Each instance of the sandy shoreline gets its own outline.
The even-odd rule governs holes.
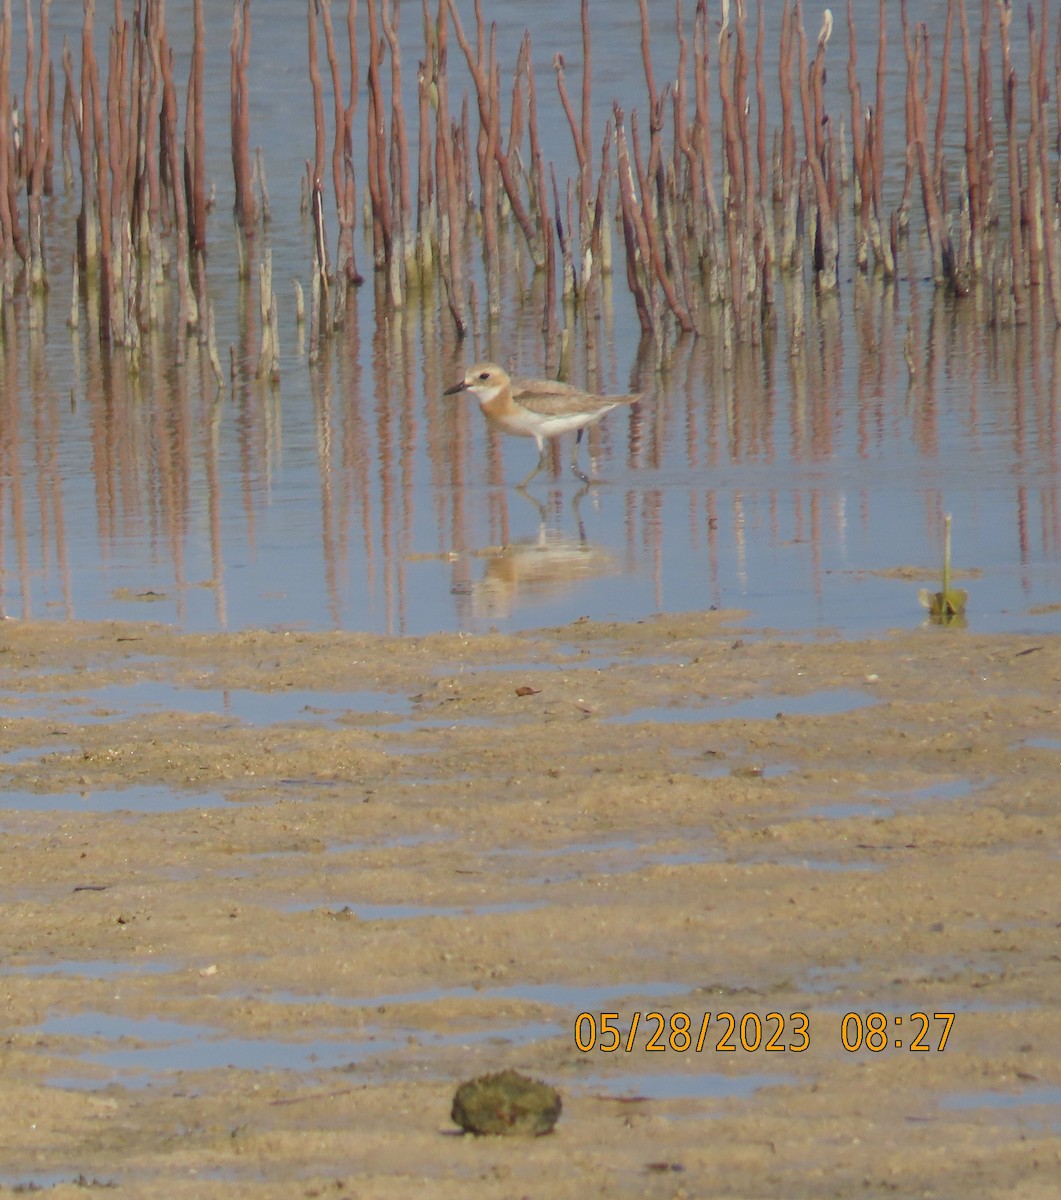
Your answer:
[[[1061,1163],[1061,1017],[1057,995],[1061,639],[929,629],[860,642],[784,639],[742,630],[735,614],[692,614],[621,626],[585,622],[531,634],[408,638],[292,633],[180,635],[158,625],[5,623],[0,631],[4,862],[0,891],[4,1036],[0,1048],[0,1195],[30,1183],[72,1196],[94,1181],[131,1196],[583,1196],[902,1196],[1054,1197]],[[460,1080],[508,1065],[559,1086],[565,1108],[555,1134],[532,1141],[459,1137],[447,1115]],[[886,1051],[844,1050],[841,1033],[866,1037],[872,1011],[887,1016]],[[610,1026],[631,1044],[610,1055],[598,1046]],[[658,1011],[673,1048],[648,1050]],[[739,1027],[719,1050],[725,1011]],[[906,1048],[923,1025],[925,1051]]]

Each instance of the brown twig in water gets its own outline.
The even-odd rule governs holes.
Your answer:
[[[536,86],[530,36],[528,32],[525,39],[526,53],[524,57],[527,85],[527,117],[531,162],[532,193],[537,205],[537,223],[541,233],[541,241],[544,251],[545,292],[542,327],[547,349],[551,353],[556,344],[556,333],[558,322],[556,309],[554,225],[548,210],[544,160],[540,143]]]
[[[185,143],[185,176],[189,207],[189,226],[190,248],[193,253],[204,250],[206,245],[207,203],[206,195],[204,74],[205,54],[205,31],[202,0],[193,0],[193,40],[186,110]]]
[[[64,72],[64,94],[62,111],[60,140],[63,169],[64,190],[72,192],[74,184],[73,156],[71,152],[72,138],[78,136],[78,107],[74,98],[73,67],[68,39],[64,36],[61,60]]]
[[[980,216],[980,164],[977,149],[976,121],[970,47],[970,38],[965,0],[958,0],[964,106],[964,193],[961,207],[962,241],[959,257],[963,268],[969,275],[978,275],[982,265],[982,254]]]
[[[691,266],[695,260],[698,268],[700,238],[697,234],[695,220],[690,217],[696,206],[695,193],[697,173],[692,161],[688,130],[687,97],[688,43],[685,35],[682,0],[675,0],[675,24],[679,47],[678,69],[671,91],[673,129],[671,165],[663,174],[667,203],[663,212],[665,219],[665,244],[673,255],[674,271],[680,275],[682,294],[694,325],[697,317],[701,292],[692,282]]]
[[[501,265],[498,238],[498,218],[497,175],[495,167],[496,153],[500,143],[500,74],[497,61],[496,24],[491,24],[489,38],[489,54],[486,66],[486,75],[490,92],[489,125],[481,130],[477,143],[477,151],[481,191],[482,240],[485,264],[488,320],[495,320],[501,313]],[[480,48],[482,45],[483,29],[481,6],[476,4],[476,16]]]
[[[33,124],[30,86],[33,28],[29,2],[26,6],[27,43],[27,71],[25,108],[24,149],[27,155],[27,218],[29,237],[28,281],[31,290],[38,291],[46,289],[48,285],[45,262],[43,221],[41,203],[44,190],[44,170],[50,144],[50,127],[48,119],[47,87],[49,47],[49,0],[41,0],[41,54],[37,82],[37,123]]]
[[[418,167],[417,190],[417,261],[421,277],[425,278],[430,273],[435,255],[434,244],[436,213],[435,208],[436,190],[431,163],[430,114],[433,94],[437,104],[437,90],[434,80],[434,61],[433,36],[426,0],[422,0],[425,40],[425,58],[419,62],[417,76],[418,100]]]
[[[767,142],[767,105],[765,87],[764,62],[765,29],[764,14],[764,0],[759,0],[758,9],[755,60],[757,123],[757,156],[758,174],[756,220],[759,226],[757,256],[762,308],[771,308],[774,302],[773,264],[775,256],[773,207],[770,196]]]
[[[902,1],[901,14],[907,70],[907,105],[910,127],[908,154],[916,162],[920,182],[931,256],[933,277],[937,283],[947,282],[955,295],[962,295],[964,290],[957,277],[952,242],[943,217],[941,202],[936,187],[936,177],[930,166],[927,145],[927,104],[931,83],[929,66],[930,48],[927,29],[923,23],[919,23],[912,38],[908,21],[906,0]]]
[[[87,72],[92,122],[94,160],[96,207],[98,216],[99,248],[100,320],[98,333],[101,341],[109,343],[112,335],[112,262],[111,190],[99,76],[92,40],[93,34],[94,0],[86,0],[83,33],[83,70]]]
[[[15,255],[25,261],[27,254],[18,220],[18,186],[17,159],[12,142],[13,118],[10,95],[10,51],[12,26],[9,0],[3,0],[2,19],[2,43],[0,49],[0,148],[2,156],[0,163],[0,235],[2,239],[2,283],[5,294],[14,280]]]
[[[954,9],[954,0],[948,0],[944,29],[943,46],[940,58],[940,84],[932,165],[932,187],[943,211],[948,208],[944,164],[944,137],[948,110],[950,65]]]
[[[537,232],[524,203],[510,159],[498,140],[493,154],[514,215],[523,232],[534,263],[537,268],[544,266],[542,239]],[[445,0],[458,42],[465,56],[475,87],[481,126],[484,130],[489,129],[491,121],[491,93],[490,82],[478,58],[474,55],[463,30],[454,0]]]
[[[575,291],[575,278],[573,258],[573,250],[570,237],[571,227],[570,221],[565,221],[556,176],[554,164],[550,164],[550,179],[554,203],[553,220],[561,255],[561,264],[563,284],[561,293],[565,299],[573,296]]]
[[[857,76],[857,45],[853,9],[853,0],[848,0],[847,13],[849,52],[847,75],[851,106],[852,158],[854,172],[859,192],[859,202],[855,209],[855,263],[858,270],[863,273],[867,272],[869,257],[869,223],[871,200],[866,130],[870,116],[863,117],[861,88]]]
[[[71,124],[78,143],[78,156],[81,179],[81,205],[76,223],[79,258],[83,269],[95,268],[97,245],[96,234],[95,189],[93,183],[90,134],[91,106],[85,102],[90,95],[86,62],[82,53],[80,89],[74,78],[73,58],[68,41],[64,39],[62,58],[65,81],[65,91],[68,98]],[[0,79],[0,139],[5,139],[0,145],[6,151],[6,132],[8,125],[4,109],[6,87]],[[7,152],[0,152],[0,170],[6,179]],[[0,184],[0,206],[4,203],[6,189]],[[0,221],[5,228],[7,221]],[[4,52],[0,50],[0,62]]]
[[[556,76],[558,92],[571,134],[578,168],[578,190],[580,221],[580,245],[584,256],[589,245],[588,230],[590,207],[591,178],[588,147],[583,139],[584,122],[577,120],[566,88],[564,55],[558,52],[554,55],[553,65]],[[567,291],[566,268],[572,261],[571,249],[569,244],[564,251],[565,269],[565,292]],[[571,265],[570,287],[573,292],[578,285]],[[580,286],[586,287],[585,271]],[[555,193],[556,186],[554,174],[553,184]]]
[[[736,311],[738,315],[738,328],[744,337],[754,343],[758,341],[760,330],[759,314],[763,308],[756,251],[762,242],[761,227],[756,200],[754,145],[749,124],[749,103],[747,81],[749,69],[749,57],[747,47],[747,18],[744,0],[738,0],[737,5],[735,72],[734,87],[740,143],[743,157],[742,170],[743,190],[738,198],[743,207],[741,218],[741,249]]]
[[[978,109],[977,153],[981,185],[979,195],[980,200],[978,218],[980,229],[985,230],[997,219],[994,164],[995,154],[993,116],[993,96],[991,50],[991,0],[982,0],[981,23],[978,62]]]
[[[399,0],[382,0],[381,21],[390,54],[391,94],[391,194],[394,199],[394,220],[396,231],[392,229],[392,253],[389,271],[389,280],[392,302],[396,307],[404,303],[404,291],[407,271],[415,265],[415,245],[412,231],[408,157],[409,153],[408,138],[402,98],[402,70],[400,44],[398,36]],[[397,253],[393,248],[397,242]]]
[[[646,269],[640,227],[640,213],[636,198],[625,133],[623,110],[616,103],[614,107],[617,154],[617,171],[624,236],[627,282],[633,296],[643,334],[657,336],[657,323],[651,286],[646,284]]]
[[[814,252],[816,282],[821,291],[830,292],[836,289],[839,251],[835,206],[832,197],[832,186],[826,175],[820,129],[823,123],[820,101],[824,70],[824,54],[831,32],[831,17],[828,9],[819,35],[815,59],[809,70],[807,64],[807,41],[802,19],[801,5],[797,3],[794,17],[799,45],[799,70],[801,103],[803,114],[806,155],[813,183],[817,210]]]
[[[590,252],[594,261],[599,263],[599,269],[593,273],[591,287],[603,275],[610,274],[612,269],[611,250],[611,223],[607,209],[607,191],[610,172],[610,151],[613,135],[612,123],[610,119],[606,124],[601,153],[601,164],[594,207],[590,246]]]
[[[45,118],[48,134],[43,177],[43,195],[50,196],[54,194],[53,177],[55,144],[53,132],[55,125],[55,97],[56,85],[54,64],[49,61],[47,67],[47,92],[45,114]]]
[[[1043,253],[1047,286],[1056,325],[1061,326],[1061,250],[1057,230],[1057,206],[1049,150],[1049,138],[1045,117],[1048,110],[1049,88],[1046,71],[1046,43],[1048,24],[1047,0],[1042,0],[1041,15],[1041,27],[1034,64],[1032,87],[1033,99],[1033,117],[1036,123],[1035,138],[1039,169],[1039,192],[1036,202],[1044,242]]]
[[[355,114],[358,82],[358,66],[355,16],[356,0],[349,0],[346,21],[350,74],[348,103],[343,105],[343,89],[330,11],[331,0],[319,0],[326,50],[332,81],[334,124],[332,150],[332,177],[339,228],[336,255],[335,275],[348,286],[360,284],[362,280],[357,270],[354,243],[354,232],[357,220],[356,195],[352,158],[353,120]],[[336,307],[342,309],[346,300],[346,289],[339,288],[336,295]],[[323,173],[323,136],[319,151]]]
[[[468,328],[464,297],[460,239],[461,226],[456,159],[449,114],[447,63],[448,41],[447,0],[439,0],[438,16],[436,25],[437,47],[437,74],[436,145],[439,157],[436,173],[439,201],[439,218],[444,234],[439,240],[445,251],[440,259],[440,267],[450,310],[458,336],[464,338]]]
[[[387,270],[391,258],[392,220],[387,163],[387,138],[381,74],[382,50],[378,27],[376,0],[367,0],[369,50],[367,127],[368,139],[368,187],[371,204],[374,264],[377,270]]]
[[[1040,158],[1038,144],[1041,129],[1039,64],[1040,50],[1032,5],[1029,1],[1027,12],[1029,35],[1029,124],[1025,158],[1027,175],[1022,204],[1022,219],[1027,229],[1028,285],[1037,289],[1041,283],[1040,274],[1044,248],[1043,209],[1040,191]]]
[[[741,269],[741,231],[740,204],[743,191],[743,175],[744,161],[740,143],[740,132],[737,115],[738,107],[733,91],[734,76],[737,72],[732,53],[733,34],[728,5],[723,7],[723,20],[718,39],[718,83],[720,98],[723,147],[723,169],[724,225],[727,242],[728,271],[723,295],[739,331],[741,315],[739,306]]]
[[[779,67],[779,83],[782,113],[781,152],[781,172],[780,187],[775,186],[775,194],[780,198],[782,218],[781,247],[779,255],[779,263],[782,269],[791,270],[797,265],[801,251],[797,241],[797,216],[799,193],[799,174],[796,164],[796,136],[793,115],[793,97],[794,15],[789,0],[785,0],[782,16]]]
[[[145,14],[143,37],[150,63],[150,80],[143,126],[143,160],[145,203],[143,216],[142,241],[146,243],[148,260],[148,283],[144,305],[149,328],[154,328],[158,322],[157,300],[164,278],[162,237],[163,209],[162,193],[163,157],[167,152],[162,114],[164,82],[162,71],[161,56],[165,41],[164,6],[149,6]]]
[[[198,328],[200,321],[199,305],[190,281],[190,240],[187,199],[180,167],[180,147],[177,131],[178,122],[176,88],[173,75],[173,56],[163,27],[159,32],[159,57],[163,81],[163,91],[161,124],[164,134],[169,178],[172,194],[176,240],[175,266],[178,284],[178,324],[181,335]],[[184,362],[184,336],[177,338],[177,363]]]
[[[719,214],[714,182],[713,153],[711,130],[709,36],[706,0],[698,0],[694,26],[694,69],[695,113],[693,142],[700,169],[700,182],[711,230],[717,230],[719,223]]]
[[[871,240],[877,260],[881,265],[886,279],[894,278],[896,271],[895,261],[898,220],[894,213],[888,222],[889,236],[884,236],[883,180],[884,174],[885,108],[887,42],[887,17],[886,0],[879,0],[878,51],[876,75],[876,101],[872,116],[872,162],[873,223],[871,227]]]
[[[1013,318],[1018,325],[1027,322],[1024,251],[1021,222],[1022,214],[1017,109],[1017,77],[1012,62],[1009,31],[1013,11],[1008,0],[996,0],[999,21],[1002,56],[1002,75],[1007,137],[1010,207],[1009,219],[1012,274]]]
[[[669,308],[676,318],[683,333],[693,332],[695,328],[687,309],[677,293],[664,249],[663,240],[664,223],[661,218],[653,219],[646,199],[649,189],[649,179],[640,150],[637,114],[635,110],[631,115],[632,160],[635,167],[641,196],[639,233],[643,230],[643,247],[647,248],[646,264],[655,275],[662,289]],[[661,207],[667,202],[657,183],[657,199]],[[654,118],[651,124],[655,125],[658,118]]]
[[[25,46],[25,54],[26,60],[20,117],[21,127],[21,136],[17,144],[16,176],[23,180],[28,180],[31,171],[34,148],[34,106],[33,102],[34,56],[34,27],[30,0],[24,0]]]
[[[323,111],[323,90],[319,67],[316,16],[320,0],[307,0],[308,26],[308,61],[314,117],[314,159],[310,168],[311,213],[314,226],[314,277],[316,281],[314,293],[319,302],[316,314],[318,327],[314,328],[314,337],[326,335],[330,329],[324,318],[327,306],[329,271],[322,194],[325,148],[325,125]]]
[[[249,61],[251,37],[250,14],[250,0],[233,0],[232,35],[230,46],[230,106],[231,150],[234,179],[234,210],[236,222],[244,238],[254,238],[258,218],[257,205],[253,190],[249,138],[249,110],[247,69]]]

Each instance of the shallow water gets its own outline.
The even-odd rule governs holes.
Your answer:
[[[563,1019],[531,1019],[503,1029],[494,1026],[444,1033],[412,1026],[394,1031],[370,1027],[359,1031],[318,1029],[315,1039],[245,1038],[225,1034],[212,1025],[148,1017],[136,1018],[90,1010],[73,1014],[51,1013],[36,1028],[41,1035],[104,1040],[108,1045],[87,1047],[79,1056],[87,1063],[106,1067],[120,1074],[125,1085],[146,1086],[154,1077],[178,1071],[206,1070],[221,1067],[310,1071],[370,1062],[374,1056],[407,1050],[410,1033],[425,1048],[490,1043],[523,1045],[564,1034],[568,1028],[567,1015],[615,1003],[634,993],[640,996],[667,996],[687,989],[671,984],[580,986],[545,984],[482,989],[470,988],[432,988],[419,992],[367,997],[312,996],[296,992],[268,993],[261,998],[273,1004],[327,1003],[346,1008],[389,1009],[444,1000],[481,1000],[487,1005],[515,999],[563,1010]],[[95,1086],[90,1078],[66,1076],[52,1081],[58,1086],[82,1088]],[[87,964],[89,977],[102,977],[95,964]]]
[[[528,498],[510,487],[533,462],[533,443],[489,437],[473,403],[441,398],[470,357],[489,354],[525,375],[547,369],[537,308],[519,310],[513,289],[499,324],[458,344],[433,293],[394,315],[369,280],[357,293],[354,316],[315,366],[294,319],[293,281],[310,282],[309,228],[298,212],[311,107],[304,60],[304,12],[254,18],[251,64],[251,144],[262,144],[274,216],[266,234],[280,311],[281,381],[275,390],[255,382],[254,299],[236,285],[228,140],[228,13],[208,15],[208,170],[218,195],[208,234],[221,359],[231,347],[237,374],[218,402],[195,357],[179,372],[166,336],[147,343],[140,375],[101,353],[85,325],[68,329],[70,236],[77,200],[60,194],[46,204],[52,285],[36,330],[20,294],[7,333],[7,403],[0,512],[0,607],[11,617],[151,617],[193,630],[275,625],[402,632],[550,625],[582,616],[624,619],[715,605],[748,609],[752,623],[789,630],[824,627],[855,635],[921,622],[917,588],[934,584],[941,559],[943,513],[954,513],[954,566],[980,572],[966,581],[973,628],[1038,632],[1061,628],[1061,456],[1058,452],[1056,350],[1049,318],[1020,330],[990,330],[968,304],[945,302],[925,279],[918,210],[899,283],[890,288],[852,278],[848,237],[843,239],[840,300],[812,313],[806,353],[790,357],[783,294],[776,334],[761,350],[741,349],[727,369],[714,336],[677,346],[665,374],[639,361],[637,320],[620,271],[613,278],[594,369],[575,319],[571,378],[608,390],[645,389],[640,410],[613,414],[590,440],[601,482],[584,495],[570,475],[542,473]],[[564,175],[572,153],[551,80],[552,53],[564,50],[572,83],[580,66],[577,9],[499,1],[492,9],[506,72],[525,24],[534,26],[546,152]],[[614,97],[630,109],[646,104],[633,2],[595,17],[595,111],[602,123]],[[893,28],[889,72],[890,155],[900,153],[902,47]],[[671,8],[654,15],[653,58],[663,80],[677,55]],[[864,88],[875,59],[875,3],[856,3]],[[833,111],[850,113],[843,82],[847,40],[838,33],[829,53]],[[182,75],[191,6],[178,2],[167,13]],[[52,12],[52,47],[80,30],[80,11]],[[411,16],[403,32],[408,66],[415,61],[419,32]],[[911,382],[901,352],[908,338],[918,367]],[[776,39],[767,38],[767,74],[773,79]],[[371,276],[369,251],[359,243],[358,265]],[[913,565],[916,576],[882,574]]]
[[[126,975],[140,976],[171,973],[177,969],[177,965],[170,961],[149,959],[140,957],[135,959],[117,960],[84,960],[64,959],[19,966],[8,966],[7,970],[13,974],[34,977],[61,975],[89,980],[116,979]]]
[[[104,813],[109,812],[158,813],[223,806],[226,802],[224,795],[215,791],[198,792],[157,785],[141,785],[109,790],[90,789],[62,792],[36,792],[8,788],[3,791],[0,806],[5,813],[12,811],[27,812]]]
[[[407,698],[389,693],[366,691],[331,691],[287,688],[273,692],[249,689],[220,689],[194,686],[189,687],[156,680],[142,680],[127,684],[112,684],[72,691],[35,693],[34,703],[27,703],[26,692],[0,693],[0,703],[9,702],[21,718],[45,718],[61,723],[65,718],[78,724],[126,720],[134,713],[174,712],[218,715],[251,725],[308,721],[323,724],[367,714],[381,721],[396,721],[390,728],[417,727],[431,722],[398,721],[396,714],[409,714],[412,705]],[[15,751],[5,762],[18,762],[23,751]]]
[[[212,1026],[148,1018],[132,1019],[100,1013],[85,1013],[72,1017],[50,1017],[41,1024],[41,1032],[52,1035],[109,1039],[114,1045],[104,1049],[91,1049],[83,1054],[84,1061],[116,1071],[126,1086],[147,1086],[161,1075],[226,1067],[247,1070],[278,1070],[309,1071],[363,1065],[377,1055],[399,1052],[407,1045],[408,1031],[395,1034],[372,1031],[355,1036],[334,1030],[332,1037],[298,1041],[269,1038],[246,1038],[220,1035]],[[513,1028],[443,1034],[417,1030],[417,1038],[426,1046],[471,1045],[485,1040],[523,1044],[560,1033],[559,1025],[527,1023]],[[73,1088],[92,1088],[97,1084],[80,1076],[55,1078],[52,1085]]]
[[[802,695],[772,694],[736,702],[705,707],[680,706],[641,708],[608,719],[619,723],[652,722],[711,722],[725,720],[759,720],[773,717],[834,715],[853,711],[877,703],[873,697],[855,689],[835,688]]]
[[[1061,1103],[1061,1087],[1048,1085],[1023,1088],[1015,1092],[975,1091],[952,1094],[941,1101],[943,1107],[957,1109],[991,1108],[996,1109],[1019,1109],[1029,1106],[1048,1106],[1051,1111],[1048,1115],[1050,1126],[1056,1130],[1061,1126],[1061,1119],[1058,1114]]]
[[[761,1074],[737,1076],[698,1072],[694,1073],[663,1072],[658,1073],[629,1073],[614,1075],[601,1074],[580,1082],[595,1093],[630,1100],[642,1099],[657,1100],[747,1098],[762,1088],[785,1082],[784,1077]]]

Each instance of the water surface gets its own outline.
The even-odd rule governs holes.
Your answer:
[[[489,435],[473,402],[441,396],[472,357],[494,356],[518,373],[539,374],[550,365],[542,337],[532,278],[513,266],[502,317],[459,343],[433,289],[396,314],[372,278],[370,249],[359,239],[357,261],[367,276],[345,327],[315,361],[294,316],[294,281],[309,289],[311,232],[298,207],[312,118],[305,60],[305,13],[281,8],[254,17],[250,82],[251,142],[263,147],[273,218],[254,253],[270,252],[280,313],[281,379],[275,388],[256,380],[256,291],[237,284],[228,126],[228,13],[210,13],[207,64],[208,171],[218,194],[209,229],[209,270],[222,359],[235,370],[220,397],[193,341],[187,368],[176,370],[170,334],[146,339],[140,372],[102,351],[84,322],[69,329],[69,254],[78,198],[60,193],[46,203],[52,286],[40,315],[17,294],[6,334],[4,449],[0,473],[0,606],[10,617],[151,618],[192,630],[270,626],[409,632],[559,624],[583,615],[612,620],[717,606],[746,608],[753,624],[789,630],[822,627],[854,635],[919,624],[918,587],[932,585],[941,561],[943,514],[953,513],[955,567],[971,569],[969,619],[975,629],[1044,632],[1061,628],[1061,554],[1056,351],[1051,318],[1037,310],[1021,330],[989,328],[973,303],[946,301],[927,279],[918,210],[895,286],[857,279],[844,235],[839,300],[811,313],[805,352],[790,356],[786,288],[779,288],[776,326],[760,348],[739,347],[728,365],[713,335],[675,345],[665,372],[639,353],[637,318],[620,269],[611,280],[593,358],[581,316],[571,315],[571,378],[607,390],[644,389],[639,410],[614,413],[591,439],[599,482],[586,492],[562,469],[539,476],[527,497],[510,487],[533,463],[534,443]],[[563,50],[572,88],[581,69],[577,8],[500,0],[491,9],[507,79],[524,26],[532,25],[547,154],[563,179],[573,156],[552,80],[552,54]],[[629,109],[646,107],[636,3],[623,1],[594,14],[594,120],[602,125],[614,98]],[[902,53],[894,21],[888,67],[889,187],[901,183]],[[653,6],[653,61],[660,82],[672,76],[677,53],[672,8]],[[856,3],[863,88],[872,85],[877,4]],[[829,52],[830,108],[846,115],[846,37],[837,30]],[[179,78],[186,70],[190,3],[168,5]],[[79,38],[80,8],[52,13],[52,46]],[[411,9],[403,29],[408,84],[421,40]],[[776,79],[776,37],[767,37],[766,75]],[[952,104],[947,146],[959,145],[958,105]],[[355,153],[364,153],[363,81]],[[479,270],[477,243],[470,241],[468,272]],[[903,344],[911,347],[917,378],[906,369]],[[1018,69],[1024,43],[1013,25]]]

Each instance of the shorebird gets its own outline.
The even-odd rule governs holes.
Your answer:
[[[484,361],[469,367],[462,381],[447,389],[444,394],[450,396],[466,390],[476,398],[484,415],[492,426],[514,436],[535,438],[539,451],[538,463],[517,486],[523,489],[545,465],[546,440],[577,429],[570,469],[587,485],[591,479],[578,467],[578,451],[585,428],[598,422],[614,408],[635,403],[641,399],[641,393],[603,396],[589,393],[562,381],[513,379],[501,366]]]

